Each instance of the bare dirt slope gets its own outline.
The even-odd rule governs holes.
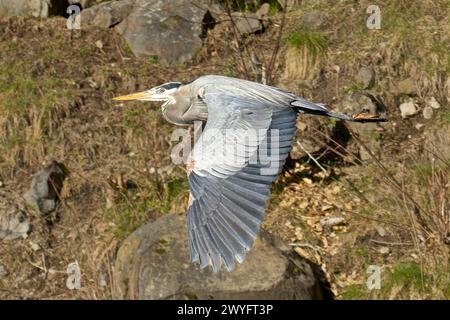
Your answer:
[[[325,170],[320,169],[304,152],[290,161],[276,185],[263,228],[294,245],[298,253],[320,264],[326,272],[338,298],[449,298],[449,246],[445,242],[449,232],[450,188],[449,150],[446,138],[449,134],[450,113],[446,83],[449,75],[448,6],[446,2],[397,1],[391,6],[386,5],[386,30],[370,33],[358,24],[366,18],[365,7],[352,1],[344,1],[332,10],[320,2],[305,1],[299,9],[288,12],[283,40],[274,67],[272,83],[289,89],[305,97],[339,108],[352,93],[364,92],[381,98],[391,122],[367,131],[322,119],[302,118],[298,124],[300,140],[320,147],[309,151]],[[117,95],[141,90],[169,80],[190,81],[203,74],[219,74],[255,78],[250,67],[250,55],[238,53],[245,47],[269,63],[283,18],[281,12],[273,12],[271,25],[263,34],[245,37],[238,44],[228,26],[218,26],[209,32],[204,49],[191,65],[165,66],[152,59],[135,59],[121,38],[112,30],[91,29],[69,32],[62,17],[43,20],[18,18],[0,19],[0,212],[21,212],[30,219],[31,231],[25,240],[0,241],[0,264],[7,272],[0,276],[0,298],[19,299],[112,299],[111,275],[116,252],[121,240],[143,223],[168,212],[184,212],[187,201],[187,186],[184,169],[171,163],[168,151],[174,143],[169,139],[172,127],[164,122],[157,107],[136,103],[123,106],[112,103],[111,98]],[[23,204],[22,195],[30,185],[32,174],[55,158],[71,171],[61,194],[62,200],[56,212],[43,218]],[[305,13],[319,9],[326,13],[328,21],[317,31],[298,31],[298,21]],[[82,289],[70,291],[66,286],[67,265],[77,261],[82,271]],[[355,79],[361,67],[371,65],[377,74],[376,86],[368,91]],[[369,265],[379,266],[382,273],[381,290],[369,290],[366,286]],[[403,120],[398,105],[413,98],[418,108],[418,114]],[[422,113],[431,96],[440,102],[431,119],[424,119]],[[399,82],[412,78],[413,88],[399,88]],[[307,68],[297,80],[289,69]],[[421,28],[410,29],[410,16],[420,23]],[[394,16],[402,7],[407,17]],[[298,64],[297,53],[307,57]],[[337,218],[339,223],[327,223]]]

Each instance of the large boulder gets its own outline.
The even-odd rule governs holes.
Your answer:
[[[200,270],[199,265],[189,263],[188,242],[186,221],[185,217],[174,214],[169,214],[141,227],[125,240],[118,252],[114,273],[115,293],[115,298],[122,299],[319,299],[324,297],[321,285],[311,265],[301,258],[280,250],[266,234],[256,240],[254,245],[243,264],[237,266],[235,270],[230,273],[223,269],[220,273],[215,274],[209,269]]]
[[[124,0],[120,1],[111,1],[105,2],[100,4],[86,9],[81,12],[81,19],[83,26],[95,26],[103,28],[108,28],[118,24],[124,20],[130,13],[133,7],[134,0]]]
[[[157,57],[159,61],[174,63],[183,63],[191,60],[202,46],[202,41],[201,37],[205,27],[204,20],[208,12],[208,1],[204,0],[196,1],[196,5],[192,5],[191,0],[175,0],[171,1],[157,0],[136,0],[130,14],[127,18],[116,27],[119,33],[123,35],[134,54],[139,57],[145,57],[152,56]]]
[[[37,17],[46,18],[52,15],[62,15],[67,11],[68,2],[59,0],[13,0],[15,1],[7,0],[0,0],[0,16],[33,16]]]

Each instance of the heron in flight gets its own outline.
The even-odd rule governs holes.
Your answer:
[[[203,76],[188,84],[177,82],[169,82],[146,91],[113,98],[117,101],[134,100],[163,102],[161,108],[164,118],[170,123],[183,126],[191,125],[196,121],[203,121],[203,130],[190,155],[187,166],[190,195],[187,217],[190,258],[191,262],[199,261],[202,269],[211,264],[214,272],[218,272],[223,262],[228,272],[235,268],[235,260],[240,263],[244,261],[246,252],[251,249],[253,242],[259,231],[270,194],[271,184],[278,176],[290,151],[295,133],[297,114],[311,114],[325,116],[337,119],[358,122],[377,122],[386,120],[377,116],[362,113],[350,116],[329,111],[322,105],[309,102],[281,89],[245,80],[223,76],[210,75]]]

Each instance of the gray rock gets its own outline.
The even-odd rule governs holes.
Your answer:
[[[328,26],[329,21],[328,17],[325,12],[317,10],[315,10],[308,13],[303,16],[302,17],[300,21],[300,26],[307,29],[314,30],[321,30]]]
[[[320,282],[316,277],[310,264],[288,251],[283,252],[275,246],[266,234],[256,241],[243,264],[237,266],[235,270],[230,273],[223,270],[215,275],[210,269],[200,270],[199,264],[190,264],[189,260],[186,221],[185,217],[174,214],[168,214],[151,223],[145,225],[141,227],[125,240],[118,252],[114,270],[115,298],[124,299],[316,299],[323,298]]]
[[[380,114],[385,112],[383,105],[380,103],[376,103],[376,98],[369,94],[360,92],[356,92],[344,98],[338,110],[346,114],[354,114],[362,112],[367,112],[371,114]],[[365,136],[369,137],[373,136],[369,133],[375,131],[378,126],[376,123],[367,123],[363,124],[359,123],[348,123],[347,125],[353,130],[351,131],[357,132],[364,140]]]
[[[101,40],[97,40],[95,43],[96,47],[100,49],[103,49],[104,44],[103,43]]]
[[[368,93],[356,92],[344,98],[338,110],[346,114],[354,114],[364,112],[371,114],[381,114],[385,113],[384,103],[378,98]],[[350,122],[345,124],[351,131],[357,134],[359,138],[370,151],[379,157],[381,154],[380,131],[378,130],[384,125],[375,123],[358,123]],[[348,145],[347,149],[359,154],[360,159],[364,161],[374,160],[368,151],[364,147],[360,146],[353,142]]]
[[[363,89],[369,89],[373,87],[375,83],[375,71],[371,68],[366,67],[362,67],[359,71],[356,77],[356,81],[357,81],[363,85]]]
[[[15,1],[7,0],[0,0],[0,16],[32,16],[45,18],[49,16],[49,7],[52,3],[46,0],[13,0]]]
[[[38,251],[42,248],[41,247],[38,243],[34,242],[31,242],[30,245],[32,250],[34,251]]]
[[[359,149],[359,156],[360,160],[364,161],[368,161],[372,159],[372,158],[369,152],[364,147],[360,146]]]
[[[101,2],[100,1],[90,0],[68,0],[69,4],[77,4],[81,5],[82,8],[87,8],[93,5],[97,2]]]
[[[37,17],[46,18],[53,15],[62,15],[66,13],[67,8],[64,1],[56,0],[13,0],[15,1],[7,0],[0,0],[0,16],[33,16]]]
[[[134,0],[122,0],[120,1],[110,1],[102,3],[84,10],[81,13],[81,20],[83,26],[95,26],[103,28],[108,28],[118,24],[124,20],[130,13],[133,7]]]
[[[30,223],[29,219],[22,212],[14,210],[10,212],[0,214],[0,240],[10,241],[11,240],[15,240],[21,238],[26,239],[30,230]]]
[[[330,227],[342,224],[346,223],[345,222],[345,218],[336,216],[337,217],[324,217],[320,219],[320,224],[324,227]]]
[[[379,136],[379,134],[374,132],[372,136],[366,137],[368,136],[364,136],[360,139],[365,143],[365,148],[361,146],[360,145],[359,152],[360,160],[365,161],[373,161],[374,159],[372,155],[370,154],[368,150],[370,150],[372,154],[373,154],[378,157],[380,157],[384,156],[382,149],[380,140],[376,140]]]
[[[374,114],[381,113],[385,112],[384,108],[380,105],[375,102],[377,100],[372,95],[365,93],[360,92],[356,92],[344,98],[339,109],[340,111],[348,114],[352,114],[361,112],[366,111],[369,113]]]
[[[414,80],[409,78],[398,82],[397,85],[397,93],[400,94],[409,95],[414,96],[412,95],[417,95],[417,86]]]
[[[433,118],[433,114],[434,112],[432,107],[428,106],[426,106],[423,110],[423,115],[424,119],[429,120]]]
[[[387,232],[385,228],[381,226],[377,226],[376,229],[377,232],[379,236],[384,237],[387,235]]]
[[[107,0],[68,0],[69,4],[79,4],[84,9],[88,8],[92,6],[97,5],[104,2],[111,2]],[[116,1],[117,3],[117,0],[113,0]]]
[[[416,104],[414,100],[413,99],[409,99],[409,100],[401,104],[400,104],[399,108],[401,113],[401,117],[403,118],[407,118],[415,115],[419,112],[416,106]]]
[[[201,37],[204,30],[203,21],[208,11],[208,1],[204,0],[196,1],[196,5],[192,5],[191,0],[175,0],[171,1],[155,0],[136,0],[130,13],[126,19],[116,26],[116,30],[123,35],[134,54],[139,57],[157,56],[160,61],[171,63],[183,63],[191,60],[202,46],[202,41]]]
[[[3,278],[9,275],[9,273],[4,266],[0,264],[0,278]]]
[[[235,25],[240,35],[246,34],[250,34],[262,31],[264,28],[257,14],[249,13],[236,12],[232,13],[232,18]]]
[[[267,17],[269,13],[270,9],[270,5],[269,3],[265,3],[256,11],[255,15],[256,13],[257,18],[262,20],[263,19]]]
[[[33,208],[42,215],[48,214],[54,210],[59,200],[59,196],[61,192],[65,178],[66,178],[68,173],[65,166],[53,160],[52,164],[45,168],[38,171],[33,177],[30,189],[24,194],[24,198],[27,204]]]
[[[428,106],[432,108],[433,109],[439,109],[441,107],[439,103],[436,99],[435,97],[431,97],[426,100],[426,106]]]

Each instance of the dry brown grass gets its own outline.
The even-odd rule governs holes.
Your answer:
[[[0,98],[0,180],[6,185],[1,189],[0,208],[21,204],[20,196],[29,184],[31,175],[45,162],[54,159],[64,162],[72,173],[65,186],[62,204],[55,215],[43,219],[31,213],[33,230],[28,240],[0,244],[1,262],[9,267],[10,277],[0,280],[0,298],[91,298],[98,299],[111,298],[113,262],[119,242],[141,224],[169,211],[183,212],[187,200],[184,170],[171,166],[168,150],[172,147],[166,138],[171,129],[151,107],[137,103],[125,106],[113,105],[110,97],[144,89],[168,80],[189,81],[202,74],[222,74],[257,79],[261,70],[255,67],[252,54],[265,66],[270,63],[282,16],[276,14],[265,34],[242,37],[237,44],[228,25],[219,25],[211,31],[194,66],[164,66],[134,59],[126,60],[129,52],[121,39],[111,31],[89,30],[73,34],[71,42],[64,20],[9,19],[0,21]],[[315,101],[338,104],[360,66],[373,65],[378,76],[375,91],[383,93],[391,121],[381,137],[384,154],[379,163],[361,164],[348,148],[336,148],[329,138],[317,139],[326,149],[346,156],[346,161],[324,158],[319,159],[329,172],[325,176],[313,166],[298,163],[281,177],[268,211],[265,226],[269,231],[297,245],[297,251],[323,266],[335,286],[335,290],[342,298],[448,298],[448,246],[441,241],[448,227],[448,168],[425,157],[413,129],[414,122],[402,121],[397,113],[393,83],[412,74],[418,85],[420,97],[435,96],[442,105],[442,120],[448,112],[442,79],[448,74],[448,26],[445,22],[445,1],[398,1],[381,1],[387,29],[370,33],[365,27],[365,3],[343,1],[331,8],[328,1],[302,1],[301,8],[288,14],[287,32],[296,31],[299,16],[312,9],[326,10],[332,28],[322,35],[327,38],[327,55],[313,54],[308,44],[281,50],[271,73],[279,80],[286,65],[292,76],[309,78],[308,71],[320,66],[323,72],[305,85],[296,81],[280,81],[280,85]],[[370,263],[383,266],[385,290],[368,292],[365,288],[366,268]],[[65,286],[67,264],[78,260],[82,271],[82,290],[71,292]],[[320,218],[344,214],[347,223],[327,230],[320,225]],[[111,188],[110,177],[122,176],[134,184],[134,188]],[[418,17],[419,28],[408,28],[408,14]],[[381,238],[376,231],[381,225],[388,234]],[[378,251],[384,245],[390,249],[388,256]],[[32,251],[31,242],[39,243],[41,250]],[[389,16],[396,12],[406,12],[405,17]],[[103,50],[95,46],[96,40],[103,41]],[[284,53],[292,56],[292,61],[283,61]],[[247,46],[242,59],[238,49]],[[433,123],[440,129],[442,123]]]
[[[145,89],[170,80],[191,81],[200,74],[215,73],[207,67],[197,68],[165,66],[134,59],[125,59],[128,53],[122,39],[111,30],[85,30],[73,33],[72,39],[63,19],[38,20],[34,19],[0,19],[1,56],[0,62],[0,176],[3,186],[1,190],[0,208],[9,210],[18,205],[31,218],[32,232],[27,240],[0,243],[0,255],[10,274],[6,279],[0,279],[0,298],[72,299],[77,298],[108,299],[112,297],[112,271],[117,247],[121,240],[136,228],[160,214],[173,210],[180,212],[187,201],[185,172],[171,164],[169,151],[172,143],[168,138],[172,129],[162,118],[157,105],[132,104],[116,105],[110,99],[114,96]],[[53,158],[68,166],[70,175],[64,186],[61,204],[55,213],[44,218],[23,207],[21,196],[30,183],[32,174]],[[70,291],[65,286],[67,264],[76,261],[80,264],[82,275],[82,290]],[[107,204],[111,189],[108,177],[123,175],[132,187],[112,191],[112,200]],[[37,243],[42,248],[34,252],[31,248],[31,243]],[[97,39],[103,42],[102,50],[94,46]]]

